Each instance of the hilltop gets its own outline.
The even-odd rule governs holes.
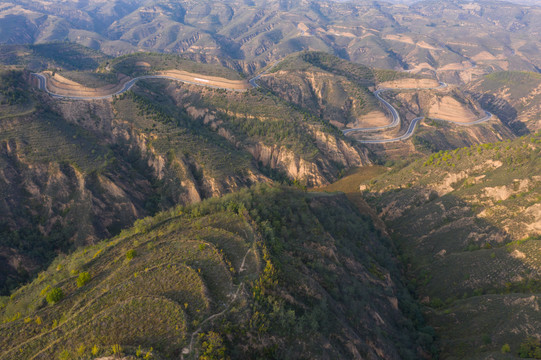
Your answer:
[[[21,288],[4,300],[0,312],[1,355],[3,359],[95,357],[115,353],[151,355],[155,359],[207,356],[239,358],[357,358],[416,359],[431,346],[431,329],[423,325],[418,309],[402,282],[400,271],[388,238],[375,230],[370,219],[362,215],[342,196],[307,194],[288,188],[260,186],[252,189],[186,207],[180,206],[151,218],[142,219],[116,237],[58,258],[30,284]]]

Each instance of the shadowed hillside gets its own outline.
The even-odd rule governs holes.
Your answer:
[[[366,199],[376,209],[391,231],[391,235],[400,248],[402,259],[409,264],[409,275],[416,288],[420,300],[428,306],[427,312],[431,325],[436,328],[443,358],[485,358],[489,356],[500,356],[500,349],[507,343],[514,355],[518,354],[522,343],[526,343],[529,336],[538,336],[541,269],[540,249],[541,219],[540,203],[541,195],[540,153],[541,133],[510,141],[486,144],[433,154],[400,170],[392,171],[360,186]]]
[[[344,196],[307,195],[293,189],[260,187],[188,207],[179,207],[139,221],[116,237],[58,259],[34,281],[4,300],[0,312],[1,355],[3,359],[95,357],[110,354],[151,354],[154,359],[207,356],[242,358],[359,358],[417,359],[431,343],[430,327],[418,332],[423,325],[417,308],[403,284],[387,238],[374,229],[370,219],[360,215]]]

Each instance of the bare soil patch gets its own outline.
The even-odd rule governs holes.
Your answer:
[[[110,95],[121,90],[125,83],[131,79],[127,76],[122,74],[118,74],[118,83],[108,85],[98,88],[90,88],[69,79],[57,73],[53,75],[53,73],[49,71],[43,73],[47,78],[47,87],[52,93],[60,95],[87,97],[97,97]]]
[[[437,99],[430,107],[429,110],[429,117],[436,118],[458,122],[465,122],[463,123],[471,122],[477,120],[478,115],[469,110],[466,106],[455,99],[449,96],[445,96]]]
[[[374,127],[387,125],[391,122],[389,118],[384,112],[377,110],[368,113],[359,117],[356,121],[348,123],[345,127],[349,128]]]
[[[380,88],[407,89],[410,88],[432,88],[440,86],[439,82],[433,79],[410,79],[404,78],[406,79],[402,79],[384,82],[379,85]]]
[[[169,70],[158,73],[158,75],[170,76],[183,81],[187,81],[203,85],[221,87],[230,89],[241,90],[246,90],[251,88],[250,84],[245,80],[231,80],[219,77],[203,75],[199,74],[191,73],[185,71],[179,70]]]

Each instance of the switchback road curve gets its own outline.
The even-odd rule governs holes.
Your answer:
[[[108,99],[121,94],[131,89],[137,81],[147,79],[165,79],[214,88],[223,89],[233,91],[243,91],[243,90],[221,87],[208,84],[194,82],[165,75],[147,75],[134,78],[125,83],[121,90],[109,95],[92,97],[63,95],[51,92],[47,87],[47,79],[44,75],[37,73],[31,73],[38,81],[38,88],[46,92],[54,98],[74,100],[97,100]],[[359,128],[341,130],[344,135],[354,132],[366,132],[383,130],[395,127],[401,124],[401,119],[397,110],[387,101],[381,97],[380,93],[391,90],[407,90],[440,89],[448,86],[441,81],[439,87],[427,88],[384,88],[376,90],[374,94],[390,112],[392,117],[392,122],[387,125],[375,127]],[[372,144],[378,144],[396,142],[409,139],[413,134],[417,125],[424,117],[418,117],[412,120],[408,128],[404,134],[395,138],[383,139],[357,140],[361,143]],[[493,115],[489,112],[485,110],[485,116],[475,121],[466,123],[442,119],[433,119],[436,120],[450,122],[462,126],[469,126],[481,123],[490,120]],[[275,67],[281,61],[276,61],[264,71],[256,76],[248,80],[249,84],[255,88],[260,87],[257,83],[260,77]]]
[[[46,92],[54,98],[74,100],[97,100],[108,99],[121,94],[131,89],[137,81],[147,79],[165,79],[212,88],[234,91],[246,91],[244,90],[223,87],[207,84],[195,82],[165,75],[147,75],[134,78],[125,83],[122,89],[112,94],[101,96],[76,96],[56,94],[50,91],[47,86],[47,79],[44,75],[37,73],[32,73],[32,75],[38,79],[38,88],[41,90]]]
[[[448,86],[446,83],[440,82],[439,87],[427,88],[384,88],[376,90],[374,94],[390,112],[393,119],[391,123],[385,126],[362,128],[358,128],[342,130],[343,134],[345,135],[352,132],[365,132],[382,130],[395,127],[400,124],[400,116],[397,110],[388,102],[381,97],[381,92],[392,90],[418,90],[435,89],[433,90],[444,88]],[[357,140],[358,142],[368,144],[378,144],[396,142],[409,139],[413,134],[417,125],[425,116],[421,116],[413,119],[408,128],[404,134],[395,138],[383,139]],[[475,121],[466,123],[443,119],[436,118],[432,118],[433,120],[449,122],[461,126],[469,126],[485,122],[491,119],[493,115],[489,112],[483,109],[485,116]]]

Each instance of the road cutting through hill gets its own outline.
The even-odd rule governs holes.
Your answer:
[[[31,74],[38,80],[38,88],[55,98],[74,100],[97,100],[108,99],[121,94],[131,89],[137,81],[147,79],[164,79],[183,82],[184,83],[208,87],[233,91],[246,91],[251,88],[250,83],[245,80],[233,80],[217,77],[191,73],[179,70],[167,70],[154,75],[146,75],[130,79],[125,76],[119,78],[120,82],[118,84],[110,85],[98,89],[89,88],[65,78],[57,74],[53,75],[49,73],[35,73]]]
[[[108,99],[121,94],[131,89],[137,81],[147,79],[165,79],[213,88],[235,91],[246,91],[252,88],[260,87],[257,80],[276,66],[281,61],[276,61],[264,71],[247,81],[243,80],[231,80],[223,78],[190,73],[182,70],[167,70],[154,75],[145,75],[128,80],[126,76],[119,77],[119,83],[98,89],[87,88],[82,85],[60,76],[52,80],[53,75],[48,73],[43,74],[37,73],[31,73],[38,81],[38,88],[55,98],[75,100],[97,100]],[[356,132],[371,132],[389,129],[400,125],[401,119],[397,110],[387,101],[380,96],[382,92],[393,90],[422,90],[439,89],[447,87],[446,83],[440,82],[438,87],[386,87],[378,89],[374,93],[375,97],[388,109],[392,117],[392,122],[388,125],[372,127],[365,127],[342,130],[344,135]],[[418,117],[413,119],[405,133],[398,137],[387,139],[380,139],[358,140],[358,142],[368,144],[378,144],[402,141],[409,139],[413,134],[417,125],[424,117]],[[436,118],[434,120],[450,122],[462,126],[470,126],[490,120],[493,115],[485,110],[485,117],[469,122],[456,121]],[[112,91],[112,93],[104,95],[90,95],[106,91]]]
[[[398,112],[391,104],[381,97],[381,92],[392,90],[426,90],[435,89],[433,90],[444,88],[448,86],[445,82],[440,82],[438,87],[433,87],[398,88],[382,88],[375,91],[374,94],[390,112],[393,119],[390,124],[383,126],[342,130],[344,135],[354,132],[367,132],[384,130],[398,126],[402,122]],[[406,140],[413,136],[413,134],[417,125],[424,117],[423,115],[412,120],[408,128],[404,134],[395,138],[385,139],[380,139],[358,140],[358,142],[368,144],[378,144],[402,141]],[[462,126],[469,126],[485,122],[491,119],[493,115],[489,112],[483,109],[485,116],[474,121],[468,122],[450,120],[438,118],[430,118],[434,120],[448,122]]]

